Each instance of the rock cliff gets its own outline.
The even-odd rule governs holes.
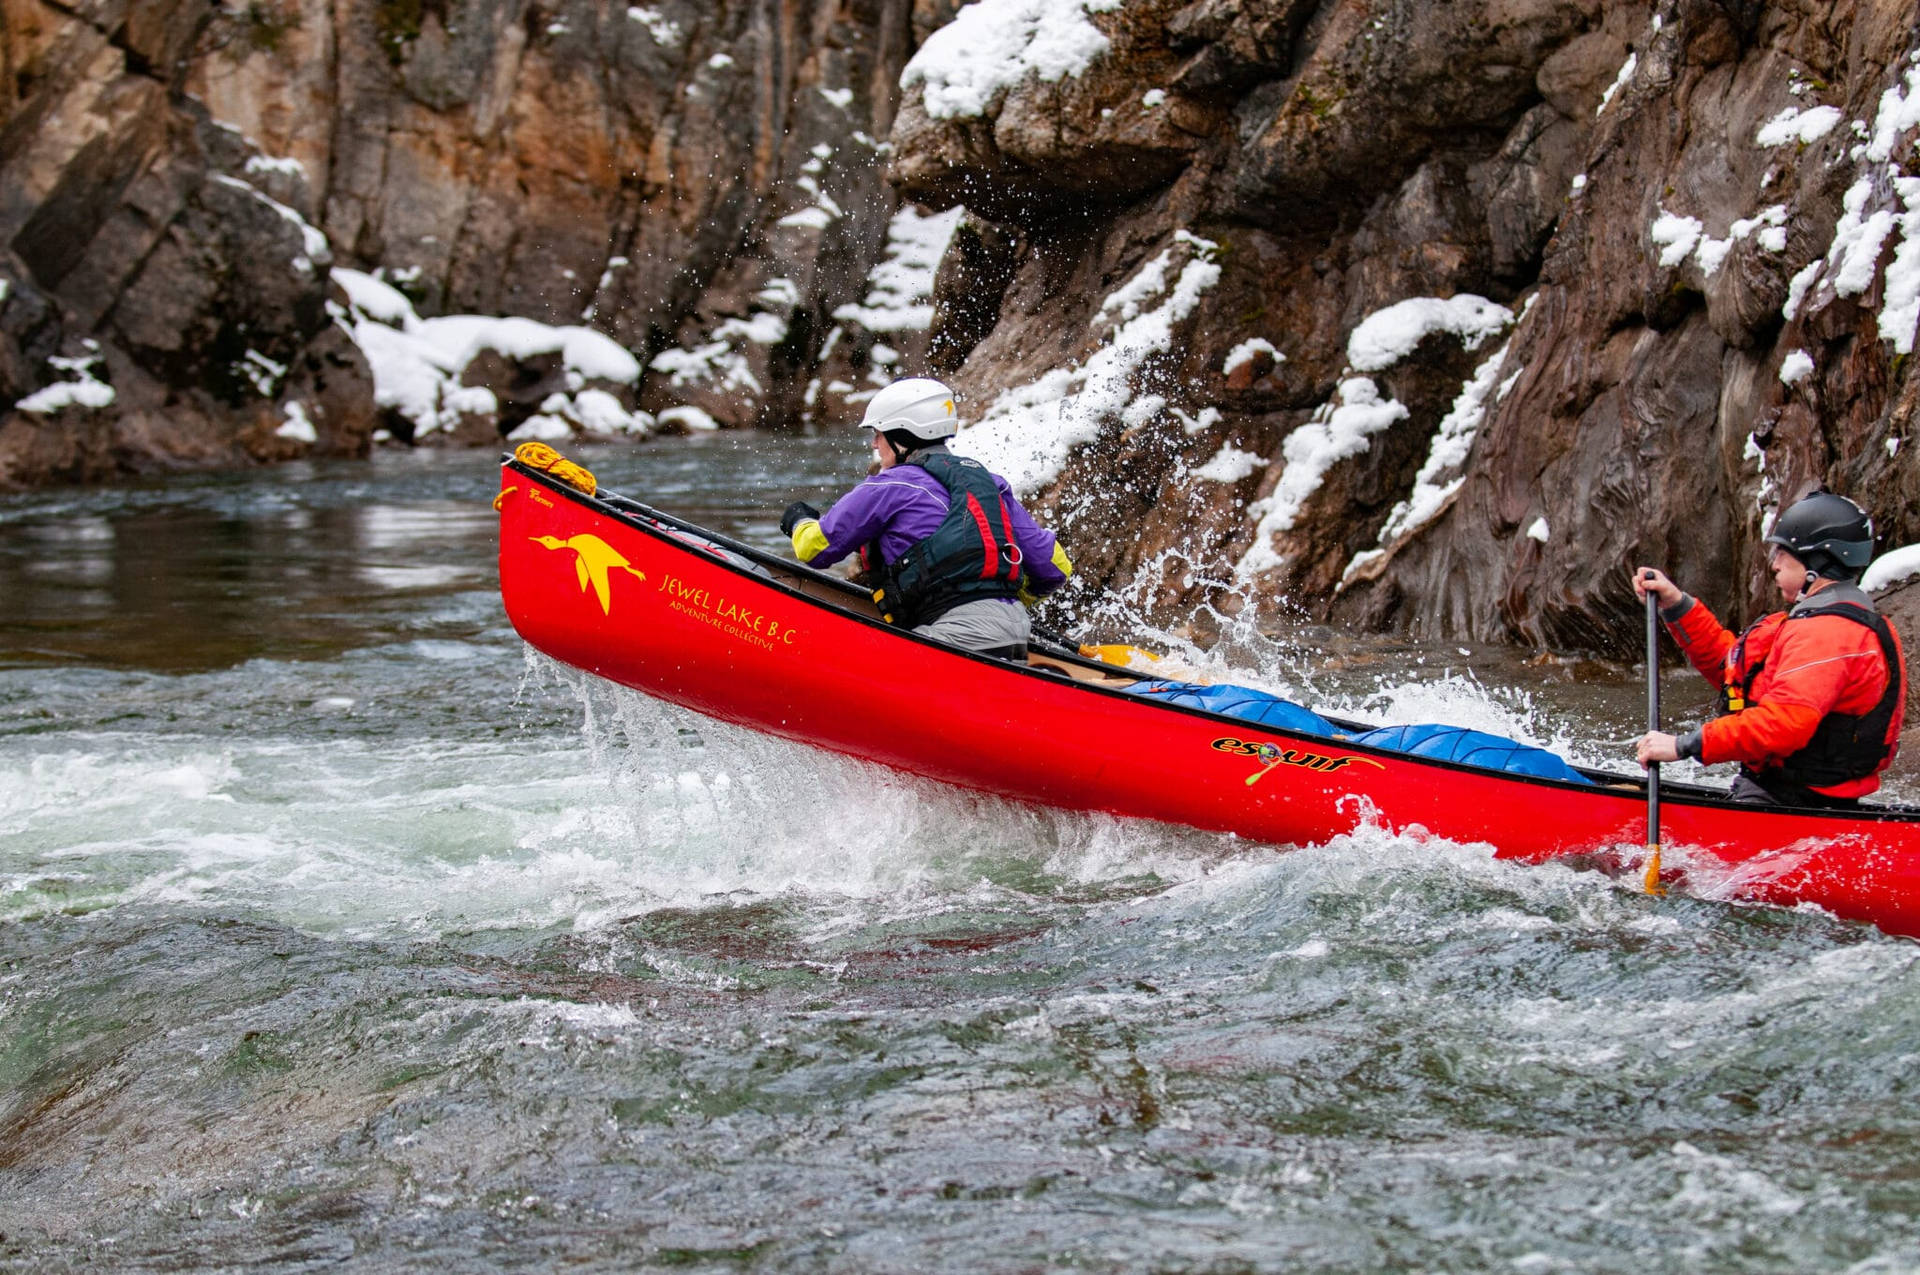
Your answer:
[[[552,436],[844,420],[876,383],[927,366],[956,380],[973,421],[960,445],[998,464],[1063,532],[1082,570],[1074,607],[1117,593],[1167,624],[1210,629],[1246,606],[1412,634],[1627,651],[1640,631],[1624,568],[1656,560],[1730,617],[1764,603],[1759,542],[1773,510],[1818,482],[1874,508],[1886,545],[1920,542],[1919,384],[1912,359],[1920,285],[1920,37],[1909,0],[1288,0],[682,0],[265,0],[213,9],[183,0],[7,0],[0,111],[0,483],[95,478],[145,468],[364,451],[372,438],[495,444],[505,431]]]
[[[1024,30],[1025,74],[995,75],[948,28],[917,54],[894,133],[893,177],[910,197],[969,207],[968,231],[993,266],[954,267],[937,300],[934,345],[967,345],[959,380],[982,421],[968,436],[977,453],[1013,471],[1067,529],[1093,594],[1120,588],[1172,625],[1235,611],[1250,597],[1353,626],[1551,646],[1632,651],[1641,627],[1625,573],[1635,561],[1662,563],[1726,615],[1750,614],[1766,601],[1759,541],[1774,510],[1818,482],[1874,508],[1887,546],[1920,540],[1913,347],[1920,302],[1920,27],[1907,0],[1833,4],[1520,0],[1382,4],[1355,0],[1142,0],[1054,5],[988,0],[976,9],[1049,14]],[[997,317],[979,318],[982,273],[997,281]]]
[[[945,248],[894,224],[898,201],[884,179],[885,141],[915,33],[951,10],[879,0],[616,4],[585,0],[260,0],[218,8],[185,0],[7,0],[0,133],[0,484],[99,477],[149,468],[365,451],[371,437],[495,444],[514,427],[635,433],[657,426],[790,425],[829,392],[813,383],[820,364],[843,396],[872,369],[922,357],[925,301],[868,281],[875,264]],[[590,329],[630,353],[583,370],[563,355]],[[436,322],[456,315],[530,321],[516,325]]]

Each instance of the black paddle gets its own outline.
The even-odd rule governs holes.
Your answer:
[[[1660,762],[1655,761],[1648,763],[1646,847],[1648,851],[1643,888],[1650,895],[1661,895],[1665,892],[1660,880]],[[1646,594],[1646,649],[1648,732],[1657,732],[1660,728],[1660,713],[1658,671],[1658,603],[1656,595],[1650,590]],[[1652,580],[1650,571],[1642,580]]]

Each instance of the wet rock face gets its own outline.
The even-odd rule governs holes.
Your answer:
[[[375,428],[423,442],[491,443],[514,428],[591,432],[846,421],[894,374],[951,374],[974,424],[962,437],[1060,526],[1082,570],[1074,597],[1130,596],[1167,623],[1205,627],[1245,607],[1420,634],[1629,651],[1639,639],[1627,568],[1656,561],[1732,619],[1768,605],[1759,541],[1773,510],[1819,482],[1873,507],[1888,546],[1920,540],[1914,325],[1920,309],[1920,51],[1909,0],[1400,0],[772,0],[598,5],[582,0],[275,0],[214,10],[166,0],[69,6],[18,0],[1,34],[14,75],[0,91],[0,482],[98,478],[132,469],[362,451]],[[586,369],[499,337],[410,399],[373,387],[350,334],[398,343],[438,317],[464,313],[594,329],[622,347]]]
[[[867,272],[885,253],[897,199],[884,180],[885,142],[915,24],[950,19],[952,9],[875,0],[721,4],[498,0],[269,0],[221,9],[166,0],[73,7],[21,0],[1,30],[11,72],[0,131],[1,402],[0,483],[99,478],[133,469],[365,451],[373,429],[430,442],[493,442],[540,410],[541,367],[454,369],[432,424],[376,406],[366,367],[336,338],[367,318],[327,291],[330,265],[374,273],[406,294],[420,318],[464,313],[594,327],[641,358],[642,376],[613,388],[624,421],[679,407],[704,426],[788,425],[836,397],[813,384],[816,365],[834,358],[834,381],[852,393],[881,359],[921,359],[926,339],[916,327],[878,332],[834,314],[867,301]],[[32,408],[17,407],[49,384],[78,385]],[[465,411],[499,383],[498,411]]]
[[[1364,0],[1141,2],[1078,9],[1096,52],[1064,71],[1037,52],[1025,77],[985,78],[936,33],[914,59],[894,134],[894,178],[913,198],[964,202],[1002,244],[997,322],[983,325],[978,297],[939,308],[932,348],[968,352],[957,378],[979,425],[961,435],[982,457],[1021,471],[1036,504],[1053,512],[1084,571],[1080,597],[1126,592],[1171,625],[1208,622],[1245,605],[1409,633],[1632,652],[1642,624],[1627,577],[1635,562],[1659,563],[1730,618],[1768,606],[1760,540],[1773,511],[1820,482],[1876,510],[1886,548],[1920,540],[1914,331],[1920,259],[1920,39],[1909,5],[1511,0],[1385,5]],[[1204,274],[1174,276],[1193,264],[1182,237],[1208,241]]]
[[[96,480],[132,471],[234,464],[311,454],[362,455],[372,427],[372,387],[359,353],[330,327],[326,240],[251,180],[256,151],[162,78],[161,70],[180,67],[206,24],[202,6],[162,3],[28,9],[7,27],[12,64],[18,67],[0,143],[0,385],[0,483]]]

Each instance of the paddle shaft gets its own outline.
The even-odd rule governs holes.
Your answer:
[[[1660,762],[1654,761],[1648,764],[1647,787],[1647,818],[1646,841],[1648,853],[1645,881],[1647,893],[1660,893]],[[1658,599],[1650,590],[1645,596],[1646,606],[1647,727],[1649,733],[1660,731],[1660,702],[1658,672]]]

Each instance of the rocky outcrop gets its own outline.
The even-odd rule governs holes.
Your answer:
[[[201,7],[170,0],[141,4],[106,2],[72,9],[9,6],[7,33],[9,94],[0,144],[0,381],[0,483],[54,479],[86,481],[144,468],[226,465],[293,455],[364,453],[372,422],[371,387],[360,355],[327,318],[329,255],[323,238],[249,179],[250,148],[167,82],[164,71],[181,66],[205,25]]]
[[[973,422],[961,443],[1007,471],[1064,533],[1082,569],[1075,606],[1117,594],[1167,624],[1211,628],[1247,608],[1418,634],[1624,651],[1640,631],[1624,568],[1657,560],[1731,617],[1764,603],[1759,543],[1771,511],[1817,481],[1874,506],[1889,545],[1920,541],[1913,328],[1920,309],[1920,39],[1905,0],[1412,0],[756,0],[608,5],[579,0],[274,0],[211,11],[172,0],[17,1],[9,6],[0,144],[0,483],[365,449],[370,438],[452,443],[844,419],[892,375],[929,368],[956,379]]]
[[[898,316],[926,299],[873,292],[874,264],[928,247],[889,243],[898,201],[884,178],[887,135],[915,25],[944,21],[952,7],[868,1],[617,4],[515,0],[274,0],[216,9],[169,0],[21,0],[0,35],[10,72],[1,140],[0,483],[97,478],[146,468],[365,451],[370,437],[492,444],[510,430],[641,433],[654,428],[789,424],[924,352],[926,319]],[[634,375],[610,386],[552,364],[573,329],[590,329],[630,352]],[[477,337],[434,319],[460,315],[523,319],[552,329],[527,355],[524,327]],[[362,275],[329,292],[329,265]]]
[[[1511,0],[1385,5],[1356,0],[1210,0],[1028,6],[985,0],[979,10],[1048,9],[1016,71],[983,65],[944,30],[917,54],[895,130],[894,177],[910,197],[968,205],[1004,283],[991,325],[968,284],[941,289],[932,346],[967,349],[958,377],[980,422],[962,444],[1012,471],[1068,531],[1089,597],[1119,589],[1168,624],[1208,623],[1248,603],[1378,629],[1628,652],[1641,631],[1626,568],[1658,561],[1730,616],[1762,605],[1761,528],[1783,501],[1820,482],[1875,507],[1888,545],[1920,541],[1913,342],[1920,269],[1920,39],[1909,5]]]

